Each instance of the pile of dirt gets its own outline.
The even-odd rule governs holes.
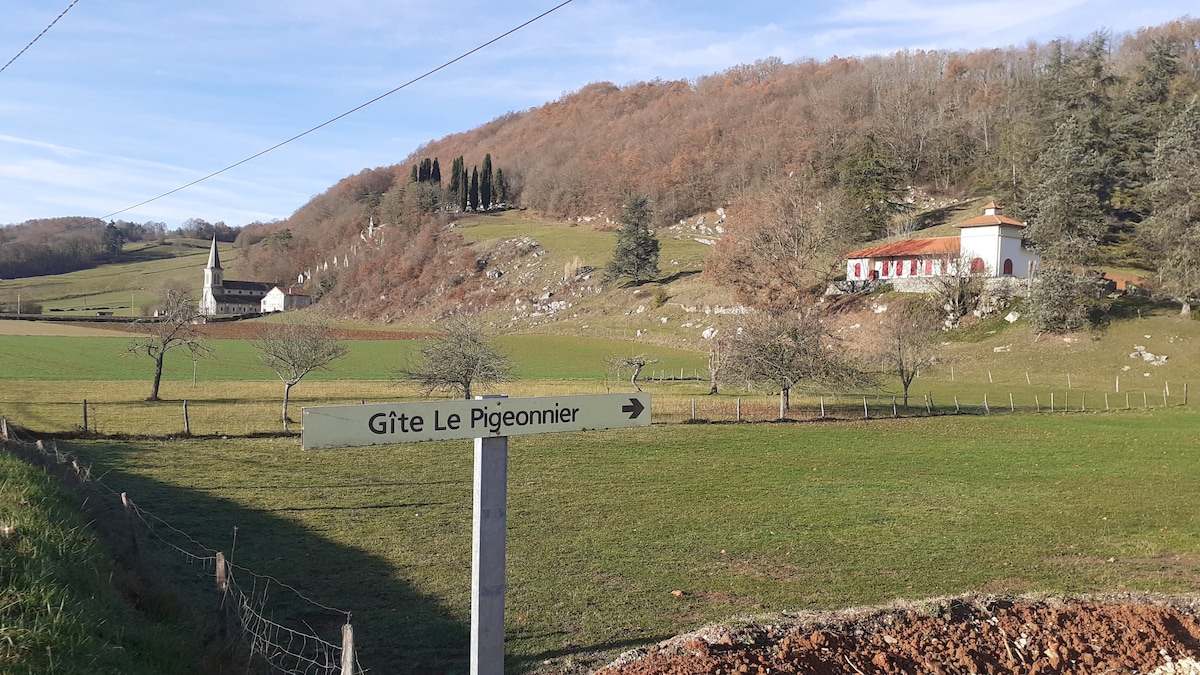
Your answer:
[[[597,671],[596,675],[784,674],[789,673],[864,675],[901,674],[960,675],[986,673],[1095,675],[1103,673],[1178,674],[1200,675],[1200,598],[1147,596],[1060,600],[964,596],[880,609],[784,616],[777,622],[753,624],[738,628],[712,627],[623,655],[614,663]]]

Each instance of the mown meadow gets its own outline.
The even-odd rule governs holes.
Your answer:
[[[740,397],[747,420],[776,418],[774,397],[732,388],[710,398],[701,352],[654,347],[663,373],[686,378],[642,383],[654,396],[655,425],[647,429],[513,438],[510,449],[507,632],[509,672],[570,671],[595,667],[621,651],[712,622],[771,612],[837,608],[954,593],[1074,593],[1108,591],[1189,592],[1200,575],[1195,403],[1184,403],[1182,387],[1196,374],[1192,323],[1150,318],[1072,343],[1025,334],[1013,327],[944,349],[945,361],[917,379],[911,408],[891,418],[896,385],[886,380],[866,391],[827,393],[831,421],[814,421],[821,392],[799,394],[789,422],[732,424],[732,409]],[[107,485],[210,549],[224,551],[239,565],[284,580],[315,601],[353,613],[361,664],[378,672],[466,672],[470,587],[471,443],[458,442],[303,452],[295,436],[278,435],[280,386],[242,341],[213,340],[217,358],[199,362],[194,385],[190,359],[169,366],[163,403],[146,403],[150,362],[119,356],[128,337],[0,337],[0,415],[45,434],[74,437],[59,446],[80,456]],[[604,358],[631,350],[629,343],[564,336],[505,337],[520,378],[496,390],[515,396],[629,391],[630,384],[605,371]],[[391,384],[389,370],[421,341],[354,341],[350,356],[295,388],[293,419],[302,405],[412,399],[417,393]],[[1130,340],[1173,359],[1154,368],[1123,353]],[[307,610],[281,603],[277,619],[316,622]],[[75,435],[86,397],[97,436]],[[194,438],[182,437],[182,400],[189,400]],[[942,414],[926,416],[926,392]],[[872,420],[860,419],[865,397]]]

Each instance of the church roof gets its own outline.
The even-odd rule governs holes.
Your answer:
[[[215,235],[214,235],[211,246],[210,253],[207,265],[207,268],[214,269],[221,269],[217,245],[217,240]]]
[[[224,289],[234,289],[260,292],[264,294],[270,291],[276,285],[268,282],[246,281],[235,281],[225,280],[222,285]]]
[[[243,305],[250,307],[259,307],[261,303],[261,298],[254,298],[246,296],[237,295],[215,294],[213,296],[215,302],[223,304]]]

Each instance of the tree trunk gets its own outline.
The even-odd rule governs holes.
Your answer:
[[[637,384],[637,380],[643,367],[642,365],[636,365],[633,374],[631,378],[631,382],[636,388],[637,392],[641,392],[640,386]]]
[[[156,364],[151,393],[148,399],[150,401],[159,401],[159,391],[163,367],[164,352],[156,357]]]
[[[784,410],[790,410],[790,387],[786,387],[782,389],[783,403]]]
[[[1190,317],[1192,310],[1191,303],[1186,300],[1182,302],[1180,316],[1184,318]]]
[[[291,384],[286,382],[285,383],[285,388],[282,407],[282,414],[283,430],[286,434],[289,430],[288,423],[289,423],[288,414],[288,406]]]

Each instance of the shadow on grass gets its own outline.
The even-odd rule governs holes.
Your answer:
[[[208,548],[222,551],[235,566],[233,576],[241,591],[262,599],[262,614],[272,621],[302,632],[314,632],[327,642],[341,644],[340,631],[346,615],[325,609],[315,603],[351,613],[359,665],[369,672],[436,674],[468,672],[469,625],[464,617],[414,589],[397,575],[397,567],[360,549],[336,543],[278,514],[308,509],[252,509],[216,496],[213,489],[197,489],[175,486],[122,470],[122,464],[137,462],[140,449],[133,443],[106,439],[83,444],[59,443],[60,449],[71,452],[92,465],[92,474],[113,490],[126,493],[142,509],[170,524],[170,528],[155,524],[156,537],[139,531],[139,556],[144,568],[183,595],[203,620],[215,622],[216,593],[213,566],[193,561],[176,548],[201,554],[196,542]],[[89,497],[113,502],[97,523],[116,544],[127,541],[128,533],[118,500],[105,491]],[[425,504],[385,504],[386,509],[424,508]],[[302,600],[272,580],[285,583],[314,602]],[[353,509],[336,503],[324,508],[335,510]],[[469,571],[462,581],[469,584]]]

